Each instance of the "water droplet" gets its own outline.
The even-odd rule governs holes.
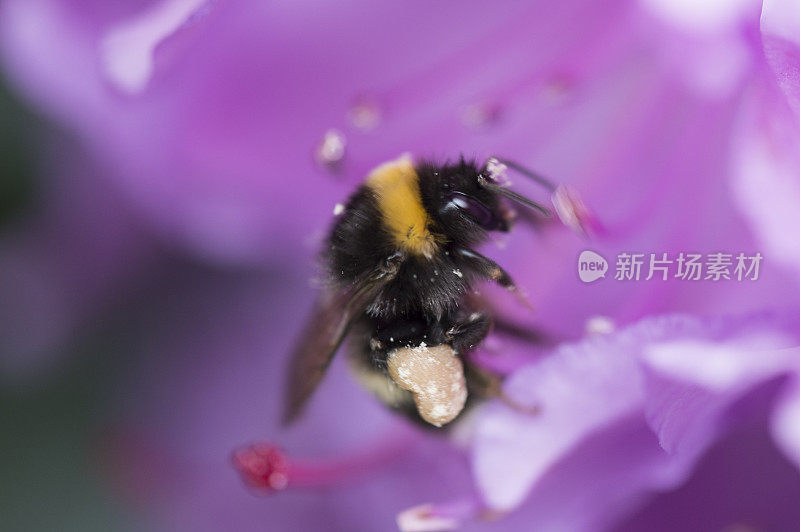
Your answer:
[[[315,151],[315,159],[321,165],[329,169],[335,169],[345,156],[346,142],[345,136],[339,131],[335,129],[329,129],[324,135]]]
[[[615,331],[616,325],[613,319],[607,316],[596,315],[588,318],[585,325],[585,329],[588,334],[609,334]]]
[[[350,108],[348,112],[348,117],[351,124],[356,128],[364,132],[372,131],[379,125],[382,119],[382,115],[381,110],[377,103],[373,100],[364,98],[356,101]]]
[[[575,86],[575,82],[571,76],[562,73],[553,75],[545,81],[542,87],[542,94],[547,103],[554,105],[562,104],[568,98],[569,94]]]
[[[500,117],[500,110],[499,106],[490,104],[481,104],[475,103],[467,106],[462,110],[460,118],[463,125],[476,129],[486,127],[498,121]]]

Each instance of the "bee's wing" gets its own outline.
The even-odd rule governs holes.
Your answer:
[[[382,288],[396,276],[400,262],[399,257],[392,256],[386,263],[347,289],[324,292],[317,302],[290,360],[288,384],[285,402],[284,423],[290,423],[298,417],[306,403],[323,377],[332,358],[344,339],[351,325],[369,305]]]

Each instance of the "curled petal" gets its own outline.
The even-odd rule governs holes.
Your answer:
[[[723,392],[750,385],[769,377],[785,369],[792,359],[798,359],[800,348],[782,349],[784,343],[779,336],[772,338],[758,338],[759,343],[749,348],[738,343],[729,344],[704,341],[679,341],[656,344],[645,349],[644,358],[651,368],[688,382],[692,382],[714,391]]]
[[[773,415],[771,427],[772,436],[776,444],[789,459],[800,469],[800,384],[796,378],[789,383],[777,403]]]
[[[764,0],[762,8],[761,21],[762,40],[766,59],[796,116],[800,119],[800,5],[792,0]]]
[[[771,338],[765,336],[720,343],[703,340],[670,341],[649,346],[643,352],[643,362],[648,390],[643,407],[646,420],[657,437],[659,445],[675,459],[683,461],[688,468],[726,427],[722,421],[732,405],[763,383],[792,369],[793,362],[800,352],[796,349],[783,349],[784,339],[779,334]],[[758,341],[764,341],[759,347],[755,348]],[[776,349],[768,349],[771,344]]]
[[[757,2],[753,0],[710,0],[688,1],[662,0],[642,0],[642,4],[649,10],[670,24],[690,31],[707,33],[720,31],[737,24],[740,19],[753,12],[753,8],[757,6]]]
[[[477,481],[489,506],[498,509],[511,509],[524,499],[531,487],[556,462],[564,456],[590,433],[636,409],[641,399],[641,382],[630,348],[603,337],[594,337],[579,344],[561,347],[549,357],[521,369],[509,377],[505,390],[507,396],[520,405],[539,405],[542,413],[532,416],[498,403],[490,406],[477,423],[473,464]]]
[[[519,369],[508,378],[504,392],[515,404],[539,404],[541,412],[533,416],[499,402],[489,406],[477,421],[473,465],[479,488],[488,507],[506,511],[515,508],[535,489],[538,498],[547,497],[546,486],[553,487],[579,469],[585,453],[629,430],[624,451],[616,449],[595,464],[601,475],[615,476],[613,460],[637,465],[607,493],[597,494],[599,504],[612,506],[637,491],[675,486],[690,473],[694,464],[727,425],[729,408],[758,386],[778,376],[800,371],[800,350],[791,320],[768,315],[752,315],[733,318],[701,319],[677,315],[647,319],[618,332],[592,336],[579,343],[559,347],[545,359]]]
[[[800,272],[800,241],[794,237],[792,228],[800,224],[800,211],[797,207],[800,203],[800,155],[796,149],[800,140],[800,130],[790,111],[772,86],[761,86],[752,88],[749,99],[744,105],[734,132],[731,166],[732,170],[732,188],[735,200],[748,221],[761,244],[764,255],[795,272]]]
[[[154,67],[154,53],[158,44],[185,24],[202,8],[208,4],[209,0],[166,0],[156,3],[134,18],[121,22],[108,30],[101,45],[103,65],[108,79],[119,89],[132,94],[138,93],[145,88],[153,73]]]

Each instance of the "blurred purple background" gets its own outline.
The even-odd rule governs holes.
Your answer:
[[[591,0],[480,2],[267,2],[252,0],[0,0],[0,521],[8,530],[394,530],[398,527],[458,525],[467,530],[800,530],[800,474],[800,396],[797,307],[800,285],[800,11],[794,0]],[[553,344],[538,348],[492,335],[476,356],[509,374],[507,393],[544,406],[541,418],[523,417],[501,404],[488,404],[446,437],[418,430],[387,412],[350,379],[342,356],[337,359],[303,420],[290,430],[277,426],[286,356],[314,299],[315,254],[335,209],[373,167],[405,152],[440,160],[501,154],[578,190],[605,228],[590,241],[554,224],[532,229],[522,224],[507,238],[484,247],[528,291],[534,314],[491,287],[486,291],[502,314],[547,332]],[[576,272],[578,254],[588,248],[614,262],[619,253],[763,255],[758,280],[653,280],[580,282]],[[247,489],[230,463],[231,451],[256,440],[277,443],[310,480],[266,496]],[[514,186],[546,202],[547,196],[519,179]]]

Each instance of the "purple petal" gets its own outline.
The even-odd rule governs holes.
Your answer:
[[[800,468],[800,389],[796,375],[786,386],[776,404],[771,425],[771,432],[776,444],[786,457],[794,463],[795,467]]]
[[[698,33],[715,33],[739,25],[742,19],[752,16],[757,13],[760,3],[756,0],[707,0],[702,2],[658,0],[641,0],[641,4],[654,14],[670,24]]]
[[[154,56],[157,46],[195,16],[202,9],[208,6],[209,0],[168,0],[153,5],[140,14],[109,29],[104,37],[101,45],[103,66],[110,81],[123,91],[130,93],[137,93],[143,90],[153,75],[154,67]]]
[[[800,213],[796,207],[800,202],[800,155],[796,148],[800,141],[800,122],[793,119],[790,111],[774,87],[767,83],[753,85],[750,90],[733,133],[733,147],[731,151],[732,187],[739,209],[747,217],[765,255],[796,274],[800,263],[800,242],[791,236],[792,230],[800,221]]]
[[[775,448],[762,424],[754,424],[738,430],[718,442],[702,457],[688,481],[672,492],[653,491],[648,502],[612,530],[631,532],[638,531],[667,532],[677,530],[692,532],[715,530],[736,531],[743,530],[793,530],[800,521],[800,509],[795,502],[800,495],[800,475]]]
[[[520,404],[540,407],[541,413],[534,417],[514,411],[503,405],[492,405],[482,412],[476,428],[474,467],[476,478],[490,507],[500,509],[509,509],[518,505],[527,495],[531,485],[557,460],[581,441],[590,432],[623,416],[637,407],[641,396],[641,384],[632,355],[621,346],[609,344],[608,338],[598,337],[577,346],[568,346],[558,349],[554,355],[516,372],[507,380],[506,393]]]
[[[795,362],[798,356],[797,337],[787,328],[774,320],[760,316],[752,316],[745,319],[707,320],[702,336],[680,340],[667,339],[644,347],[641,355],[649,393],[645,394],[644,413],[662,448],[675,457],[691,462],[727,427],[724,422],[726,412],[733,404],[752,390],[773,378],[800,368]]]
[[[800,7],[791,0],[764,0],[762,9],[761,22],[762,40],[766,59],[773,72],[776,79],[795,115],[800,119]]]
[[[629,453],[636,472],[594,502],[599,506],[620,504],[646,489],[673,486],[689,473],[693,464],[730,423],[730,408],[750,391],[774,377],[799,370],[797,348],[786,349],[799,341],[792,331],[790,319],[765,316],[705,320],[678,316],[648,319],[619,332],[560,347],[547,358],[513,373],[504,391],[515,403],[540,405],[541,414],[535,417],[516,412],[504,404],[492,404],[482,412],[477,422],[473,462],[477,482],[487,504],[492,508],[512,509],[529,497],[523,508],[531,504],[541,509],[539,498],[555,497],[545,491],[545,485],[557,486],[559,481],[547,484],[548,475],[559,476],[562,468],[568,468],[580,450],[598,438],[611,437],[621,424],[647,424],[657,437],[643,437],[620,453],[622,464]],[[608,471],[593,473],[592,479],[616,474],[610,455]],[[563,507],[557,515],[571,515]]]

